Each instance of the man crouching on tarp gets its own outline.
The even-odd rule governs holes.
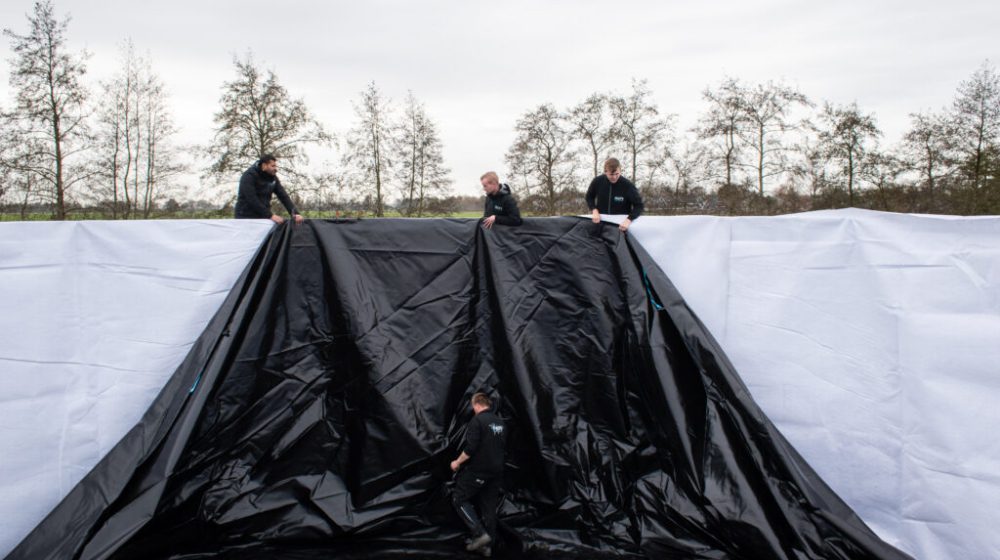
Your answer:
[[[496,515],[504,462],[505,434],[504,422],[492,411],[492,400],[485,393],[475,393],[471,399],[471,405],[475,415],[467,426],[463,450],[457,459],[451,462],[451,469],[456,472],[453,502],[459,516],[469,529],[472,537],[466,548],[490,558],[492,553],[490,544],[496,538]],[[473,498],[477,500],[481,522],[472,503]]]
[[[264,154],[260,159],[243,173],[239,182],[235,212],[235,219],[270,219],[280,225],[285,221],[281,216],[272,213],[270,209],[272,195],[276,195],[288,211],[295,223],[301,223],[305,220],[294,205],[277,176],[277,158],[270,154]]]
[[[490,171],[482,175],[481,181],[486,197],[482,226],[486,229],[491,229],[494,223],[510,226],[518,226],[522,224],[522,219],[515,199],[511,194],[510,187],[506,184],[500,184],[497,173]]]

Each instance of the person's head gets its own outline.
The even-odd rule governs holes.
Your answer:
[[[621,164],[619,160],[615,158],[609,158],[604,163],[604,173],[611,183],[616,183],[621,175]]]
[[[492,407],[492,401],[488,395],[481,392],[476,392],[471,399],[471,405],[476,415]]]
[[[262,171],[270,175],[275,175],[277,171],[277,161],[275,156],[271,154],[265,154],[261,156],[259,162],[259,166]]]
[[[481,184],[486,195],[494,195],[499,189],[499,178],[496,172],[492,171],[488,171],[481,176]]]

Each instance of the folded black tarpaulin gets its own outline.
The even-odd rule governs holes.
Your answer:
[[[7,558],[11,560],[106,559],[464,557],[462,527],[448,500],[449,462],[457,455],[470,414],[469,397],[480,389],[500,398],[499,412],[510,428],[498,550],[516,557],[730,559],[900,559],[908,557],[880,540],[819,478],[760,411],[721,349],[643,248],[612,225],[573,218],[528,219],[523,227],[482,230],[474,220],[399,220],[313,221],[276,228],[142,420]]]

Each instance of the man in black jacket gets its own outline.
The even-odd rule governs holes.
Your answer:
[[[470,401],[475,415],[467,425],[464,448],[458,458],[451,463],[451,469],[456,472],[453,502],[459,516],[468,528],[472,536],[466,548],[470,551],[476,551],[486,556],[491,556],[490,544],[495,538],[496,514],[504,463],[505,433],[504,423],[492,410],[492,400],[485,393],[475,393]],[[481,523],[471,502],[475,497],[478,501]]]
[[[488,230],[496,223],[511,226],[518,226],[523,223],[516,203],[507,184],[500,184],[498,176],[495,172],[490,171],[482,175],[481,181],[486,197],[482,226]]]
[[[305,220],[298,212],[287,193],[276,176],[277,170],[276,156],[265,154],[253,165],[243,173],[239,183],[237,201],[235,207],[235,218],[240,219],[248,218],[253,219],[261,218],[270,219],[280,225],[285,221],[281,216],[272,213],[270,209],[272,194],[276,195],[297,224]]]
[[[604,162],[604,174],[595,177],[588,189],[585,198],[588,206],[592,211],[592,219],[594,223],[600,223],[602,211],[607,214],[627,214],[627,218],[619,225],[619,229],[623,232],[627,231],[631,223],[641,215],[643,208],[642,198],[634,184],[626,178],[621,176],[621,163],[615,158],[610,158]]]

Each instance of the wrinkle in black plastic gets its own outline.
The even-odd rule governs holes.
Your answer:
[[[759,410],[724,354],[660,269],[636,242],[609,225],[570,218],[527,220],[523,227],[484,231],[472,220],[315,221],[277,228],[142,421],[10,555],[8,559],[116,559],[277,558],[464,557],[461,529],[448,499],[449,464],[460,448],[472,393],[483,389],[501,398],[500,412],[510,428],[499,549],[517,557],[726,559],[900,559],[908,557],[878,539],[819,478]]]

